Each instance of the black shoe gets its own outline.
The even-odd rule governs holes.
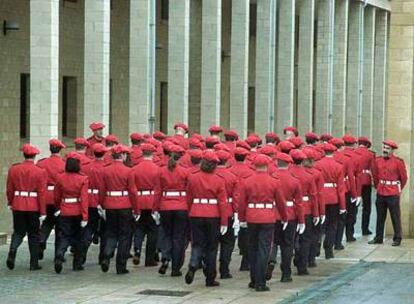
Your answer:
[[[400,246],[401,244],[401,240],[394,240],[392,244],[392,246],[397,247],[395,246]]]
[[[109,260],[105,258],[103,258],[101,262],[101,270],[106,273],[107,271],[108,273],[109,267]]]
[[[372,240],[367,243],[369,244],[383,244],[383,241],[382,240],[378,240],[376,238],[372,239]]]
[[[284,283],[291,282],[292,282],[292,279],[290,275],[289,276],[287,275],[282,275],[280,282]]]
[[[219,277],[222,279],[232,279],[233,278],[231,274],[229,273],[225,274],[223,274]]]
[[[15,266],[16,250],[10,250],[8,256],[6,263],[8,268],[11,270],[13,270]]]
[[[308,267],[309,268],[313,268],[317,267],[317,265],[315,261],[311,261],[313,262],[309,262]]]
[[[62,262],[62,260],[60,259],[56,259],[55,262],[54,268],[56,273],[59,274],[61,273],[63,267]]]
[[[342,244],[338,246],[333,247],[335,248],[334,249],[338,251],[346,249],[345,248]]]
[[[73,266],[73,271],[80,271],[84,270],[84,267],[81,265],[76,265],[78,266]]]
[[[325,250],[325,259],[329,260],[330,259],[334,258],[334,256],[333,251],[329,250]]]
[[[92,240],[93,244],[97,245],[98,243],[99,245],[99,236],[96,232],[96,235],[95,233]]]
[[[191,267],[190,267],[186,275],[185,276],[185,281],[187,284],[191,284],[193,282],[195,274],[195,269]]]
[[[250,282],[249,281],[248,288],[255,289],[255,283],[254,282]]]
[[[303,270],[298,270],[298,271],[297,275],[300,276],[310,275],[309,274],[309,273],[307,269]]]
[[[165,275],[168,268],[168,261],[167,261],[163,262],[163,263],[159,269],[159,274]]]
[[[129,270],[127,269],[119,269],[121,270],[117,270],[117,273],[118,275],[127,274],[129,273]]]
[[[36,264],[32,265],[30,265],[30,271],[32,271],[41,270],[42,268],[40,265]]]
[[[140,256],[136,254],[134,255],[132,260],[134,265],[139,265],[140,263]]]
[[[158,263],[154,261],[149,261],[151,262],[145,262],[145,267],[153,267],[158,266]]]
[[[363,231],[362,234],[363,236],[372,235],[372,232],[368,230],[369,231]]]
[[[256,286],[255,291],[258,292],[263,292],[270,291],[270,288],[267,286]]]
[[[160,262],[159,254],[157,251],[154,256],[154,261],[159,262]]]
[[[267,281],[271,280],[273,271],[274,271],[275,265],[274,263],[269,263],[267,269],[266,275],[266,279]]]
[[[220,286],[220,283],[216,281],[212,281],[210,282],[206,282],[206,287],[216,287]]]
[[[180,277],[182,276],[182,272],[178,270],[173,270],[171,273],[171,277]]]
[[[347,238],[347,242],[355,242],[357,239],[354,237],[349,237],[351,238]]]

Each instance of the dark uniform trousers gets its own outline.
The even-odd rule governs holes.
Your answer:
[[[296,228],[297,226],[296,221],[289,221],[288,225],[284,231],[283,226],[281,221],[277,221],[275,225],[274,242],[276,247],[279,244],[281,252],[281,261],[280,268],[282,272],[282,276],[287,276],[287,277],[291,276],[291,265],[293,256]]]
[[[349,233],[350,233],[349,229],[351,229],[351,228],[348,228],[350,224],[352,218],[355,216],[355,220],[356,222],[355,203],[351,203],[351,197],[349,192],[347,192],[345,196],[346,202],[346,207],[347,213],[339,217],[338,221],[336,234],[335,241],[335,247],[340,247],[342,244],[343,237],[346,227],[346,235],[347,239],[351,238],[353,236],[353,231],[350,237]],[[352,232],[353,228],[352,226]]]
[[[43,222],[39,232],[40,234],[40,246],[42,250],[45,250],[47,246],[46,244],[52,230],[53,229],[55,229],[55,249],[56,251],[56,247],[59,242],[58,237],[60,235],[58,231],[58,227],[56,218],[54,214],[56,211],[56,207],[53,205],[46,205],[46,218]]]
[[[257,287],[261,287],[266,285],[266,274],[268,262],[272,245],[273,240],[273,236],[275,229],[275,224],[258,224],[248,223],[249,242],[248,245],[250,264],[250,278],[252,283]]]
[[[240,230],[238,234],[238,245],[239,251],[242,256],[240,268],[240,270],[247,270],[249,269],[249,265],[248,248],[249,238],[248,229],[246,228],[240,228]]]
[[[228,229],[225,235],[221,235],[220,238],[220,253],[219,258],[220,264],[219,269],[221,276],[226,275],[230,273],[229,267],[231,260],[232,253],[234,249],[235,245],[235,239],[236,239],[234,235],[233,222],[234,222],[232,217],[229,217],[228,222]]]
[[[339,204],[334,204],[336,205],[326,205],[326,212],[325,233],[325,237],[323,245],[325,251],[332,252],[334,244],[336,240],[337,231],[339,218]]]
[[[85,242],[84,247],[85,253],[84,251],[84,256],[86,259],[87,252],[93,240],[95,234],[98,233],[99,223],[100,217],[97,208],[89,207],[88,210],[88,224],[84,229],[84,238]]]
[[[187,237],[186,232],[188,228],[188,212],[183,210],[174,210],[172,211],[160,211],[161,221],[161,227],[162,233],[159,234],[162,238],[161,242],[162,258],[163,261],[172,261],[172,271],[179,271],[183,265],[185,257],[185,249],[186,241]]]
[[[325,222],[323,225],[320,223],[316,226],[312,225],[311,230],[312,236],[311,244],[309,250],[308,261],[308,265],[313,264],[315,264],[316,260],[316,257],[320,255],[321,241],[323,232],[325,227]],[[306,227],[307,230],[310,227]]]
[[[145,262],[146,265],[150,265],[155,263],[156,246],[157,244],[158,228],[152,216],[152,210],[142,210],[140,218],[136,224],[136,228],[134,236],[134,251],[136,255],[141,256],[141,252],[142,246],[145,236],[147,237],[146,243]]]
[[[84,250],[85,242],[84,233],[85,229],[80,227],[81,220],[81,216],[59,216],[57,219],[59,227],[60,239],[59,243],[55,245],[56,247],[56,260],[64,261],[63,260],[67,249],[70,245],[73,250],[74,255],[73,260],[73,267],[81,266],[82,262],[83,262],[85,249]]]
[[[127,208],[125,209],[107,209],[106,212],[105,244],[105,248],[103,252],[103,258],[108,259],[112,258],[117,247],[116,266],[116,270],[121,271],[126,269],[126,265],[129,254],[131,231],[133,217],[132,216],[132,209]]]
[[[400,207],[400,196],[384,196],[377,194],[376,206],[377,212],[376,237],[377,240],[382,241],[384,237],[384,227],[387,215],[387,208],[390,212],[390,214],[394,232],[393,241],[401,241],[402,237],[401,219],[400,214],[401,216]]]
[[[202,261],[204,262],[204,273],[206,277],[206,284],[213,283],[217,275],[216,270],[216,263],[220,233],[220,218],[198,218],[190,218],[191,234],[192,238],[191,243],[192,244],[189,268],[194,269],[198,269]]]
[[[367,234],[369,230],[369,225],[371,212],[372,198],[372,189],[371,185],[364,185],[362,188],[362,221],[361,225],[362,231],[363,234]]]
[[[314,237],[315,230],[314,228],[313,219],[312,215],[306,215],[305,218],[305,223],[306,227],[304,233],[298,236],[299,245],[295,253],[295,263],[297,268],[299,272],[308,270],[307,268],[309,257],[310,250]]]
[[[25,211],[13,211],[13,228],[14,230],[11,238],[10,251],[16,251],[21,244],[27,233],[28,238],[28,242],[30,254],[30,265],[37,265],[38,261],[40,245],[39,240],[40,240],[39,231],[39,212]]]

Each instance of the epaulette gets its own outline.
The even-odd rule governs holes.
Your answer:
[[[216,175],[221,178],[224,179],[225,179],[225,177],[223,173],[221,172],[216,172]]]
[[[193,171],[191,171],[191,174],[199,173],[201,170],[202,169],[198,168]]]
[[[394,157],[403,162],[405,162],[403,161],[405,160],[400,157],[396,156]]]
[[[253,172],[256,172],[254,171],[250,171],[245,174],[242,174],[240,177],[244,179],[245,179],[253,175]]]
[[[44,157],[46,158],[42,158],[37,161],[37,163],[41,162],[49,158]]]
[[[10,166],[15,166],[20,164],[22,163],[14,163]]]

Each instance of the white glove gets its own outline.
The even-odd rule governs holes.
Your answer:
[[[54,214],[55,217],[58,217],[60,215],[61,211],[59,210],[57,210]]]
[[[7,205],[7,209],[11,211],[13,210],[11,205]]]
[[[288,222],[283,222],[282,220],[282,230],[285,231],[288,225]]]
[[[355,203],[357,200],[357,198],[351,198],[351,203]]]
[[[339,214],[345,214],[346,213],[346,209],[340,209],[339,212]]]
[[[221,235],[225,235],[227,233],[228,227],[226,226],[222,226],[221,225],[220,230]]]
[[[97,208],[98,213],[100,217],[104,220],[106,220],[106,210],[103,209],[101,205],[98,205]]]
[[[134,216],[135,222],[138,222],[141,216],[140,214],[135,214]]]
[[[299,234],[303,234],[305,230],[306,226],[304,223],[299,223],[297,226],[297,232],[299,232]]]
[[[240,222],[240,228],[247,228],[248,227],[247,222]]]
[[[321,225],[324,224],[324,223],[326,219],[326,215],[322,215],[320,216],[321,224]]]
[[[160,214],[156,211],[151,214],[151,215],[155,222],[157,226],[160,225]]]
[[[238,218],[238,214],[236,212],[234,215],[234,221],[232,227],[234,230],[234,236],[237,236],[240,230],[240,222]]]
[[[84,221],[82,220],[80,224],[81,227],[84,228],[87,226],[88,222],[89,221]]]
[[[357,197],[356,203],[356,207],[360,207],[358,206],[360,205],[362,201],[362,197]]]
[[[40,226],[41,226],[46,218],[46,215],[43,215],[39,217]]]
[[[318,217],[313,217],[313,222],[314,226],[317,226],[319,224],[320,220],[320,218]]]

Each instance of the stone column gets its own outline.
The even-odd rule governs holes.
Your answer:
[[[274,106],[275,98],[274,94],[275,88],[275,66],[276,12],[276,0],[257,0],[257,18],[256,51],[256,65],[255,106],[255,132],[261,135],[274,128]]]
[[[188,106],[189,84],[189,53],[190,13],[190,0],[181,0],[179,1],[169,1],[169,26],[168,33],[169,37],[168,48],[168,125],[169,134],[173,132],[173,127],[176,122],[188,123]]]
[[[308,0],[306,1],[301,1],[299,11],[299,46],[298,53],[299,51],[298,70],[298,107],[297,111],[298,115],[297,125],[300,135],[312,129],[313,101],[313,88],[314,56],[314,34],[315,26],[314,28],[315,14],[315,0]]]
[[[351,1],[349,9],[349,25],[348,58],[347,94],[346,113],[346,132],[355,135],[359,135],[360,113],[360,108],[362,101],[362,93],[361,95],[363,76],[361,73],[362,66],[361,57],[362,59],[363,46],[361,38],[363,34],[363,2]]]
[[[110,14],[111,10],[110,5],[110,0],[91,0],[85,2],[85,32],[84,55],[84,114],[83,121],[84,131],[83,129],[84,136],[90,136],[89,124],[93,121],[101,121],[108,127],[104,130],[109,131],[109,116],[110,106],[109,102],[110,80]]]
[[[220,109],[221,87],[221,23],[222,5],[221,0],[202,0],[202,59],[201,82],[201,106],[200,129],[202,134],[207,132],[210,125],[220,125]]]
[[[31,143],[39,147],[44,157],[48,154],[48,140],[53,137],[57,139],[58,133],[58,98],[59,76],[59,0],[39,0],[30,2],[30,136],[29,138]]]
[[[250,0],[240,0],[238,1],[233,1],[232,6],[231,46],[231,64],[230,87],[230,128],[237,130],[242,138],[245,138],[247,134],[248,110],[248,78],[249,56],[249,32]]]
[[[363,80],[363,95],[361,117],[361,135],[367,136],[372,139],[373,110],[374,78],[375,48],[375,26],[376,8],[367,5],[364,12],[364,45],[363,49],[364,53]]]
[[[374,73],[374,85],[373,114],[373,125],[372,123],[373,131],[372,136],[373,146],[376,151],[381,151],[382,143],[384,136],[385,112],[385,107],[387,96],[387,75],[388,43],[388,29],[389,23],[388,19],[389,13],[383,10],[378,10],[376,15],[375,32],[376,30],[375,41],[375,50]],[[394,57],[394,61],[390,67],[390,73],[400,63]],[[390,78],[390,82],[394,81],[397,85],[399,77],[397,73],[391,76],[398,76],[394,80]],[[392,52],[392,54],[398,53],[398,49]],[[395,91],[392,93],[398,95],[399,93]]]
[[[296,21],[295,8],[296,0],[279,1],[279,15],[278,42],[277,83],[276,121],[276,131],[281,132],[285,126],[289,126],[293,124],[294,82],[295,54],[295,25]]]
[[[333,65],[333,41],[334,37],[333,33],[334,29],[334,10],[335,0],[319,0],[318,5],[317,41],[316,72],[317,77],[316,82],[316,93],[315,106],[316,110],[314,119],[315,131],[319,133],[330,131],[330,110],[332,98],[332,87]]]
[[[332,110],[332,135],[337,137],[343,135],[345,131],[346,94],[347,86],[347,73],[348,35],[348,22],[349,0],[343,0],[341,1],[336,1],[335,8],[334,56],[333,69],[334,69]]]

